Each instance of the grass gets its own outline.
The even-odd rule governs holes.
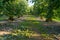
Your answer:
[[[59,22],[60,22],[60,18],[56,17],[56,18],[52,20]]]
[[[23,21],[15,24],[13,24],[9,23],[4,25],[3,27],[9,27],[13,29],[12,33],[8,35],[6,35],[0,36],[0,40],[34,40],[30,38],[34,33],[35,32],[40,31],[37,33],[40,33],[41,37],[46,40],[54,40],[54,35],[57,35],[55,34],[51,34],[50,32],[56,31],[57,32],[56,30],[59,30],[57,29],[55,30],[55,29],[49,26],[48,28],[48,26],[44,26],[41,24],[44,24],[40,21],[35,19],[37,18],[33,17],[26,17],[26,19],[22,20]],[[36,28],[37,30],[36,31],[32,29]],[[1,18],[0,20],[4,20],[4,18]],[[1,27],[0,27],[1,30],[3,28]],[[60,33],[56,34],[59,35]],[[0,26],[2,26],[1,24]],[[17,24],[17,25],[16,26],[16,24]],[[52,31],[52,29],[53,29],[53,30]]]
[[[9,17],[4,16],[2,17],[1,15],[0,20],[0,21],[5,20]]]

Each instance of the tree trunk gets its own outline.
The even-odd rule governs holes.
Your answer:
[[[20,18],[20,16],[16,17],[19,18]]]
[[[48,18],[47,17],[46,22],[52,22],[52,18]]]
[[[43,19],[43,16],[41,16],[40,19]]]
[[[17,18],[19,18],[23,16],[24,15],[18,15]]]
[[[10,16],[9,19],[11,21],[15,20],[14,19],[13,16]]]

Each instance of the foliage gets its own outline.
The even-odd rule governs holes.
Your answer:
[[[59,4],[59,0],[49,0],[48,6],[47,9],[47,14],[46,19],[47,17],[46,21],[49,21],[47,20],[51,21],[52,20],[52,16],[53,18],[55,13],[52,11],[57,9],[58,7],[59,9],[60,2]],[[58,15],[59,15],[59,14],[58,13]]]
[[[22,15],[27,13],[28,12],[27,7],[28,7],[27,0],[1,0],[0,5],[0,10],[1,14],[0,15],[3,14],[1,15],[5,15],[11,18],[8,19],[13,19],[14,16],[19,16],[20,17]]]
[[[58,8],[59,10],[60,5],[59,7],[60,3],[60,0],[32,0],[33,4],[34,2],[34,6],[33,10],[35,17],[36,15],[41,17],[42,16],[46,17],[46,21],[52,21],[52,18],[56,16],[56,13],[53,11],[56,10],[56,12]],[[57,13],[57,15],[59,15],[58,11]]]
[[[19,0],[21,1],[18,0],[17,1],[9,2],[6,3],[4,7],[5,7],[4,10],[5,11],[4,14],[6,11],[6,15],[10,16],[23,14],[24,13],[26,12],[27,2],[23,0]],[[25,2],[26,2],[26,3],[25,4]]]
[[[35,2],[34,5],[34,6],[33,10],[35,11],[33,11],[36,16],[41,16],[44,11],[43,8],[44,10],[44,4],[42,2],[44,1],[39,1],[39,0]]]

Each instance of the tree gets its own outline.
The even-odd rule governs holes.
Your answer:
[[[60,7],[59,4],[60,6],[60,0],[49,0],[47,9],[49,9],[47,11],[46,22],[52,21],[52,19],[55,13],[52,11],[55,10]],[[59,15],[59,14],[58,13],[58,15]]]
[[[56,13],[53,11],[56,10],[60,7],[60,0],[32,0],[34,3],[34,14],[38,16],[40,15],[40,17],[43,12],[46,17],[46,22],[51,21],[52,21],[52,19],[55,15]],[[59,15],[59,13],[56,14]]]
[[[4,14],[9,17],[9,20],[15,20],[13,18],[14,16],[18,16],[23,15],[24,12],[25,14],[27,7],[27,1],[25,0],[16,0],[12,1],[13,2],[9,1],[4,4]],[[26,2],[26,3],[25,4],[25,2]]]
[[[21,15],[22,16],[27,13],[28,4],[26,0],[20,0],[19,4],[16,5],[16,14],[18,17],[18,19]]]
[[[46,14],[46,7],[47,9],[46,5],[47,5],[45,0],[32,0],[34,3],[33,13],[34,12],[33,14],[36,16],[40,16],[41,19],[43,19],[43,18]]]
[[[3,11],[4,13],[4,7],[5,9],[4,5],[8,2],[11,1],[12,2],[14,0],[0,0],[0,16],[3,16],[4,15]]]

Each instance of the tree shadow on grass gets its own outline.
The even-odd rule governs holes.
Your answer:
[[[50,23],[44,22],[44,21],[39,21],[39,20],[22,20],[22,22],[9,22],[9,23],[5,23],[0,25],[0,30],[4,30],[5,31],[21,30],[21,31],[27,30],[27,29],[33,32],[36,32],[37,34],[42,35],[43,37],[49,37],[50,35],[54,34],[54,35],[59,35],[60,34],[60,31],[59,31],[60,30],[60,25],[56,25],[57,23],[52,23],[51,21]],[[17,39],[19,39],[20,36],[19,35],[16,36]],[[8,35],[9,37],[12,36],[12,34],[11,35]],[[25,38],[22,38],[24,40]],[[32,40],[33,38],[30,38]],[[13,39],[12,37],[11,38]],[[41,37],[38,37],[41,38]],[[18,36],[18,38],[17,37]],[[15,38],[14,39],[15,40]],[[59,24],[60,24],[60,23]],[[34,33],[33,34],[34,34]],[[5,36],[5,35],[4,35]],[[14,37],[14,36],[13,36]],[[24,36],[23,36],[24,37]],[[25,37],[26,37],[26,36]],[[37,36],[36,36],[37,37]],[[9,39],[9,38],[8,38]],[[37,39],[36,40],[37,40]]]
[[[42,35],[43,39],[42,37],[43,40],[45,36],[45,38],[47,37],[48,38],[49,37],[54,39],[54,40],[57,39],[55,40],[59,40],[55,37],[60,36],[59,33],[60,35],[60,30],[59,32],[60,28],[60,23],[58,22],[47,22],[35,20],[23,20],[26,22],[31,23],[29,24],[30,26],[32,28],[29,28],[33,30],[31,31],[34,31],[39,34]],[[30,25],[30,24],[31,24],[32,25]],[[26,24],[26,26],[27,26],[27,25]],[[28,25],[28,27],[29,27],[29,26]],[[37,37],[37,36],[36,35],[36,37]],[[39,38],[39,37],[38,36],[38,38]],[[41,38],[41,37],[40,36],[40,38]],[[47,40],[48,39],[46,39],[46,40]],[[51,38],[51,40],[52,40],[52,39]]]

